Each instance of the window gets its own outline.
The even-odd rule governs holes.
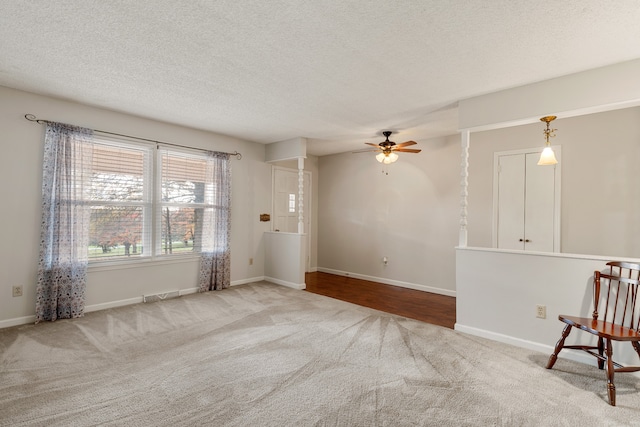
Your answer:
[[[156,252],[165,255],[177,253],[194,252],[200,252],[202,247],[203,221],[205,217],[210,218],[214,208],[212,201],[213,184],[207,178],[207,171],[208,165],[206,157],[200,154],[190,154],[162,149],[159,152],[160,199],[159,204],[159,229]]]
[[[291,213],[295,213],[296,211],[296,195],[294,194],[289,194],[288,208],[288,212]]]
[[[202,252],[204,219],[210,220],[215,214],[215,207],[212,202],[215,190],[205,153],[180,151],[122,140],[115,140],[94,136],[91,153],[91,166],[90,182],[86,183],[86,202],[90,209],[90,222],[88,256],[91,261],[99,261],[185,254]]]
[[[150,255],[149,251],[151,239],[149,231],[151,222],[152,194],[151,168],[153,152],[152,147],[101,140],[95,138],[92,147],[90,182],[88,184],[88,199],[87,203],[90,207],[90,220],[88,258],[92,260],[102,260],[123,257]]]

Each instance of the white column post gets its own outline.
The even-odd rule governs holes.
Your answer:
[[[304,202],[303,204],[304,196],[304,158],[299,156],[298,161],[298,234],[304,234],[304,214],[303,210]]]
[[[460,216],[459,247],[466,247],[468,239],[467,221],[468,191],[468,178],[469,156],[470,130],[465,130],[461,132],[461,178],[460,207],[461,205]]]

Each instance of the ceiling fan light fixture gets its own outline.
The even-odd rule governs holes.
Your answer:
[[[384,164],[389,164],[394,162],[398,160],[399,155],[391,151],[384,151],[379,153],[376,156],[377,161]]]
[[[391,135],[392,131],[384,131],[383,134],[386,138],[383,142],[376,144],[368,142],[364,143],[370,147],[362,150],[353,151],[352,153],[369,152],[374,151],[377,153],[375,157],[377,161],[386,165],[396,162],[400,156],[396,152],[411,153],[420,153],[421,149],[410,148],[406,148],[418,144],[414,141],[406,141],[399,144],[389,140],[389,136]]]

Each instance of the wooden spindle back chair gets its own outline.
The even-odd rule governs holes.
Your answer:
[[[546,367],[552,369],[562,348],[582,350],[597,358],[599,369],[604,369],[606,363],[608,397],[610,405],[615,406],[616,400],[614,377],[615,372],[631,372],[640,371],[640,366],[624,366],[612,360],[613,354],[612,341],[629,341],[640,358],[640,304],[637,300],[640,282],[640,264],[625,262],[608,262],[606,270],[594,272],[593,286],[594,308],[591,318],[560,315],[558,319],[566,324]],[[573,327],[597,336],[597,345],[565,345],[565,340],[571,331]]]

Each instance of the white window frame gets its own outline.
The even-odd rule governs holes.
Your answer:
[[[154,158],[156,151],[153,145],[125,139],[126,138],[116,138],[99,135],[94,134],[92,144],[129,149],[139,150],[145,153],[144,161],[145,161],[143,177],[143,200],[140,202],[135,202],[88,200],[86,202],[89,206],[93,205],[122,206],[142,206],[143,210],[142,239],[142,253],[134,257],[127,257],[123,256],[100,258],[88,258],[90,266],[107,264],[143,262],[153,258],[152,242],[153,236],[152,230],[153,220],[153,187],[154,183],[153,176],[153,170]]]
[[[167,254],[163,253],[162,240],[162,210],[166,207],[172,207],[201,208],[205,209],[210,208],[214,209],[217,207],[212,204],[202,203],[181,203],[173,202],[167,203],[162,201],[162,157],[161,152],[166,151],[170,153],[178,153],[182,156],[189,157],[196,159],[206,159],[206,154],[203,152],[195,152],[194,150],[182,149],[170,146],[158,146],[155,152],[156,160],[155,158],[154,191],[153,210],[154,214],[153,249],[153,254],[154,258],[185,258],[200,257],[200,252],[182,252]]]
[[[92,270],[98,270],[143,265],[153,261],[164,262],[179,262],[196,258],[200,258],[200,252],[187,251],[169,254],[163,254],[161,238],[162,229],[161,209],[168,204],[162,202],[162,156],[159,154],[166,150],[170,153],[178,153],[183,156],[201,159],[207,156],[202,150],[177,147],[144,142],[124,137],[105,136],[94,134],[93,144],[132,149],[139,149],[146,152],[145,159],[145,172],[143,182],[143,190],[144,194],[142,202],[119,202],[87,201],[88,205],[96,204],[119,206],[143,206],[143,214],[142,253],[133,257],[119,256],[100,258],[89,258],[89,265]],[[193,208],[216,209],[216,205],[204,203],[172,203],[168,205]]]

